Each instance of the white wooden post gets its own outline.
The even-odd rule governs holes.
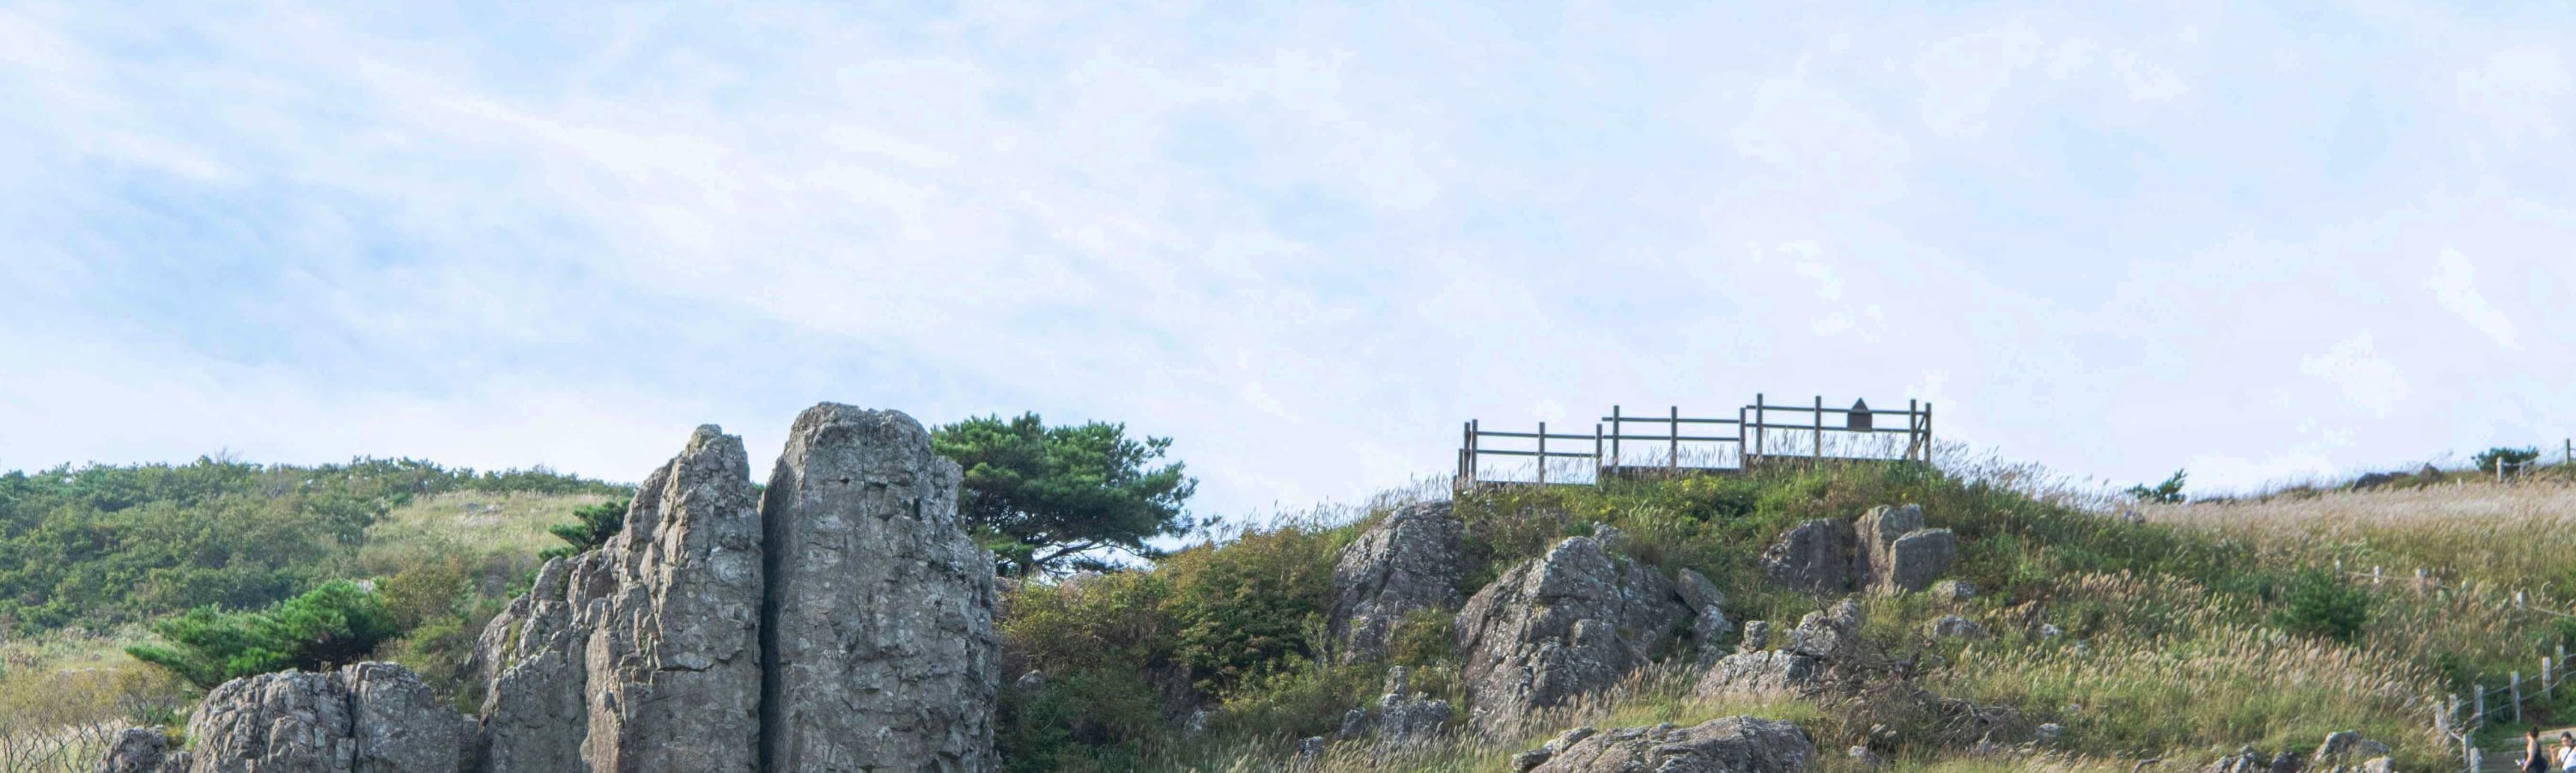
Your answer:
[[[2522,693],[2520,675],[2518,670],[2511,673],[2510,692],[2510,697],[2513,702],[2512,714],[2514,723],[2523,722],[2522,711]]]
[[[1538,422],[1537,443],[1537,466],[1536,481],[1542,488],[1546,482],[1547,452],[1546,448],[1547,438],[1546,422]]]

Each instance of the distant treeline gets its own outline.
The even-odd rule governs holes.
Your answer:
[[[536,468],[483,471],[416,460],[363,458],[318,466],[266,465],[203,457],[190,464],[98,465],[0,473],[0,632],[32,633],[72,626],[108,627],[213,604],[234,609],[256,608],[285,599],[338,575],[353,560],[371,522],[415,497],[453,492],[626,495],[633,487]]]

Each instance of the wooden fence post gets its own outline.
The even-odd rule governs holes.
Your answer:
[[[1668,447],[1668,459],[1669,475],[1678,477],[1678,437],[1680,429],[1678,406],[1670,406],[1669,418]]]
[[[2510,697],[2513,702],[2512,709],[2513,722],[2518,723],[2523,722],[2522,711],[2522,691],[2519,670],[2511,672],[2510,680]]]
[[[1738,465],[1739,469],[1750,471],[1753,462],[1752,455],[1745,445],[1745,429],[1744,422],[1746,414],[1746,407],[1739,406],[1737,426],[1738,436],[1735,440],[1739,456]]]
[[[1616,467],[1620,458],[1619,447],[1620,437],[1622,433],[1622,415],[1620,406],[1614,405],[1612,413],[1610,428],[1610,466]]]
[[[1767,423],[1765,407],[1765,399],[1763,393],[1757,393],[1756,402],[1753,407],[1754,415],[1754,433],[1756,452],[1757,456],[1767,454],[1767,447],[1764,434]]]
[[[2484,723],[2486,716],[2486,696],[2487,692],[2483,687],[2483,683],[2477,683],[2472,685],[2475,699],[2474,712],[2472,716],[2471,729]]]
[[[1546,423],[1542,421],[1538,423],[1537,438],[1537,462],[1536,483],[1543,488],[1546,478],[1547,450],[1546,452],[1547,434]]]
[[[1823,428],[1821,395],[1817,395],[1814,400],[1813,411],[1813,427],[1814,425],[1812,456],[1814,462],[1820,465],[1822,458],[1822,432]]]

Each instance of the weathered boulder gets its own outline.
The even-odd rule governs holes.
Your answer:
[[[1812,656],[1781,650],[1737,653],[1727,656],[1712,665],[1695,686],[1694,691],[1701,696],[1758,695],[1803,692],[1817,685],[1822,674],[1822,663]]]
[[[1976,587],[1970,582],[1954,579],[1946,579],[1934,583],[1930,590],[1930,595],[1936,600],[1946,602],[1963,602],[1973,599],[1977,592]]]
[[[1411,690],[1408,669],[1400,666],[1390,670],[1385,683],[1384,693],[1375,708],[1355,708],[1347,712],[1338,736],[1347,739],[1374,737],[1381,743],[1397,744],[1431,738],[1439,734],[1454,712],[1447,701],[1430,698],[1428,693]]]
[[[1907,534],[1925,528],[1924,516],[1919,506],[1909,504],[1900,506],[1878,506],[1864,512],[1856,521],[1858,553],[1855,558],[1856,586],[1874,588],[1882,587],[1892,572],[1893,557],[1891,550],[1892,544]]]
[[[165,733],[156,728],[127,728],[113,740],[104,757],[94,769],[99,773],[158,773],[163,770],[168,751],[169,739]],[[173,770],[185,771],[184,764]]]
[[[1763,650],[1769,646],[1771,624],[1767,621],[1754,620],[1744,623],[1742,631],[1742,637],[1738,644],[1738,652],[1753,652]]]
[[[1881,593],[1916,592],[1926,590],[1942,575],[1948,573],[1957,561],[1959,550],[1955,535],[1949,529],[1921,529],[1903,535],[1888,545],[1888,565],[1874,586]]]
[[[1591,733],[1565,744],[1525,771],[1529,773],[1629,773],[1633,771],[1656,771],[1660,773],[1798,773],[1816,757],[1812,740],[1791,723],[1741,716],[1717,719],[1688,728],[1666,725]]]
[[[1328,619],[1329,636],[1342,645],[1345,660],[1372,661],[1382,658],[1388,641],[1407,616],[1420,611],[1444,611],[1454,609],[1463,601],[1457,587],[1464,568],[1461,556],[1463,525],[1451,512],[1451,502],[1431,502],[1399,508],[1363,533],[1340,553],[1333,574],[1333,600]]]
[[[412,671],[391,663],[359,663],[329,673],[282,672],[235,679],[210,691],[189,722],[188,771],[200,773],[456,773],[465,761],[472,731],[471,720],[441,704]]]
[[[1854,552],[1857,535],[1852,524],[1832,519],[1815,519],[1803,523],[1787,531],[1763,553],[1761,560],[1769,576],[1783,586],[1816,594],[1836,594],[1850,591],[1853,587]]]
[[[1671,582],[1645,566],[1624,558],[1614,559],[1590,536],[1564,539],[1543,556],[1515,566],[1470,599],[1456,617],[1456,634],[1468,699],[1480,727],[1491,731],[1511,727],[1531,710],[1558,705],[1575,696],[1613,684],[1629,670],[1646,662],[1688,614]]]
[[[1858,603],[1846,598],[1830,610],[1808,613],[1790,634],[1786,650],[1825,661],[1832,661],[1858,653],[1860,629],[1861,613]]]
[[[2386,744],[2366,738],[2356,731],[2338,731],[2328,735],[2310,757],[2311,763],[2322,769],[2388,756],[2392,752]]]
[[[766,529],[767,593],[763,655],[766,679],[758,717],[767,770],[889,770],[984,771],[996,767],[992,743],[999,642],[992,616],[995,598],[990,559],[962,530],[955,510],[961,471],[956,464],[933,455],[928,431],[906,414],[824,403],[798,416],[768,487],[762,509]]]
[[[1974,638],[1982,636],[1986,630],[1983,625],[1967,618],[1957,615],[1946,615],[1934,621],[1930,627],[1930,632],[1933,636],[1941,638]]]
[[[1691,645],[1706,653],[1714,653],[1718,645],[1727,637],[1735,633],[1735,626],[1722,612],[1725,596],[1715,584],[1697,571],[1683,568],[1676,576],[1676,589],[1686,609],[1692,611],[1689,639]]]

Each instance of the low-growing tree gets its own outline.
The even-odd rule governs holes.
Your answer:
[[[137,645],[126,650],[136,659],[163,667],[204,690],[234,678],[288,669],[323,670],[359,660],[373,651],[377,644],[402,632],[382,597],[352,581],[338,580],[256,612],[224,612],[210,605],[152,623],[152,632],[172,645]]]
[[[2474,460],[2479,470],[2486,473],[2493,474],[2497,472],[2500,465],[2519,467],[2537,460],[2540,454],[2536,447],[2517,448],[2503,447],[2496,447],[2475,455]]]
[[[1170,438],[1129,439],[1122,424],[1094,422],[1073,426],[1046,426],[1036,413],[1009,419],[993,416],[970,419],[937,428],[933,437],[935,452],[958,463],[965,472],[958,510],[965,524],[996,556],[997,570],[1005,574],[1109,568],[1118,553],[1151,560],[1161,554],[1148,543],[1153,538],[1183,534],[1196,526],[1183,508],[1197,486],[1178,461],[1156,466],[1169,452]]]
[[[2125,492],[2142,502],[2152,503],[2175,504],[2184,502],[2186,498],[2182,491],[2188,472],[2178,469],[2174,474],[2164,481],[2153,486],[2139,485],[2131,487]]]
[[[574,514],[578,520],[574,523],[556,524],[549,527],[549,533],[568,544],[540,551],[540,560],[573,556],[599,547],[623,528],[628,506],[626,500],[614,500],[576,509]]]

